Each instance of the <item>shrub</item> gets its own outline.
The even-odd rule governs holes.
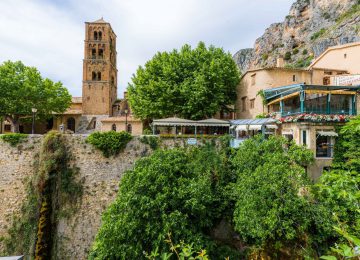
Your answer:
[[[306,49],[304,49],[302,53],[303,55],[307,55],[308,54],[308,50]]]
[[[143,144],[148,144],[152,150],[156,150],[159,146],[160,139],[158,138],[160,137],[155,136],[143,136],[140,138],[140,142],[145,143]]]
[[[265,62],[268,58],[270,56],[266,53],[263,53],[265,54],[262,54],[262,58]]]
[[[291,53],[290,52],[286,52],[284,58],[284,60],[290,60],[291,58]]]
[[[168,245],[165,241],[170,233],[174,244],[178,244],[185,240],[197,252],[205,247],[210,255],[218,252],[215,243],[208,235],[210,230],[226,209],[228,202],[222,195],[222,184],[226,178],[225,161],[216,151],[215,147],[209,145],[200,148],[184,149],[158,150],[151,155],[136,162],[134,169],[127,172],[122,178],[116,200],[104,213],[102,219],[102,225],[97,236],[90,255],[90,259],[145,259],[144,252],[168,252]],[[227,255],[223,255],[213,259],[223,259]]]
[[[327,30],[324,28],[320,29],[318,32],[314,33],[311,37],[311,40],[315,40],[325,34]]]
[[[295,48],[293,51],[294,56],[295,55],[299,53],[299,49]]]
[[[9,143],[13,147],[26,140],[27,139],[27,135],[26,134],[16,133],[11,133],[9,134],[5,134],[0,136],[0,140],[1,139],[5,142]]]
[[[95,132],[90,135],[86,140],[87,142],[91,144],[102,152],[105,157],[115,156],[121,152],[126,146],[128,142],[132,139],[132,136],[128,133],[124,131],[120,132],[110,131],[108,132]]]

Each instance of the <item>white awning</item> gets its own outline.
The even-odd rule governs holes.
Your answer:
[[[229,128],[231,129],[235,129],[236,127],[236,125],[233,125]]]
[[[247,131],[248,129],[247,130],[247,125],[239,125],[237,126],[236,127],[236,131]]]
[[[266,128],[271,129],[278,129],[278,126],[276,125],[266,125]]]
[[[282,131],[282,135],[293,135],[293,130],[291,129],[283,129]]]
[[[339,135],[335,132],[333,131],[318,131],[317,134],[321,136],[325,136],[336,137]]]
[[[262,129],[262,125],[249,125],[249,130],[258,130],[258,131]]]

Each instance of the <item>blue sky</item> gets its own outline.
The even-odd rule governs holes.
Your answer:
[[[37,67],[44,76],[63,83],[74,96],[81,96],[83,47],[84,35],[84,22],[96,20],[103,16],[106,21],[110,22],[117,36],[118,82],[119,98],[138,67],[148,60],[158,51],[167,51],[180,47],[186,43],[194,46],[200,41],[220,47],[233,54],[239,49],[252,47],[255,41],[271,23],[283,21],[289,10],[294,0],[150,0],[90,0],[86,1],[76,0],[0,0],[0,63],[6,60],[21,60],[27,65]]]

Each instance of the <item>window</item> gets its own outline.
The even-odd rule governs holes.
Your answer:
[[[132,126],[133,125],[129,124],[127,126],[127,132],[131,134],[132,132]]]
[[[255,79],[256,75],[257,74],[253,74],[252,76],[251,74],[251,84],[252,86],[255,85],[256,81],[256,77]]]
[[[251,99],[250,102],[250,109],[254,109],[255,103],[255,99]]]
[[[98,40],[98,34],[95,30],[94,33],[94,40]]]
[[[10,132],[11,130],[11,125],[7,124],[4,126],[4,131],[6,132]]]
[[[302,144],[305,146],[307,146],[307,130],[302,130],[301,132]]]
[[[293,82],[296,82],[296,75],[293,75]]]
[[[92,59],[95,59],[96,57],[96,49],[93,48],[91,54],[92,52]]]
[[[323,85],[330,85],[330,77],[324,77],[323,80]]]
[[[98,32],[98,38],[101,42],[102,38],[102,32]]]
[[[112,127],[112,131],[115,131],[116,133],[116,124],[113,124]]]
[[[328,136],[317,135],[316,142],[316,157],[321,158],[332,158],[333,156],[333,150],[332,137]]]
[[[111,84],[114,85],[114,76],[112,76],[111,79]]]
[[[347,58],[347,54],[345,52],[344,57],[345,60]]]
[[[103,49],[99,49],[99,58],[102,59],[103,57]]]
[[[243,97],[241,98],[242,102],[242,112],[245,112],[247,109],[247,104],[246,106],[247,101],[247,97]]]
[[[101,81],[101,72],[98,72],[97,75],[97,80],[100,81]]]
[[[96,79],[96,73],[94,72],[92,72],[92,80],[95,81]]]

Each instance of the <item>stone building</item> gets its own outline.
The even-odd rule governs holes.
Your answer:
[[[116,36],[110,24],[102,18],[93,22],[85,22],[85,32],[82,87],[82,97],[72,97],[72,102],[69,108],[62,114],[55,114],[53,118],[46,123],[37,122],[35,129],[35,133],[44,133],[52,129],[56,129],[76,133],[89,133],[96,130],[101,131],[115,130],[120,131],[126,130],[135,135],[142,134],[143,128],[142,121],[137,119],[132,115],[131,110],[126,99],[126,92],[123,99],[117,99],[117,67]],[[0,122],[0,133],[11,132],[11,125],[7,122]],[[31,133],[31,124],[21,124],[21,132]]]

